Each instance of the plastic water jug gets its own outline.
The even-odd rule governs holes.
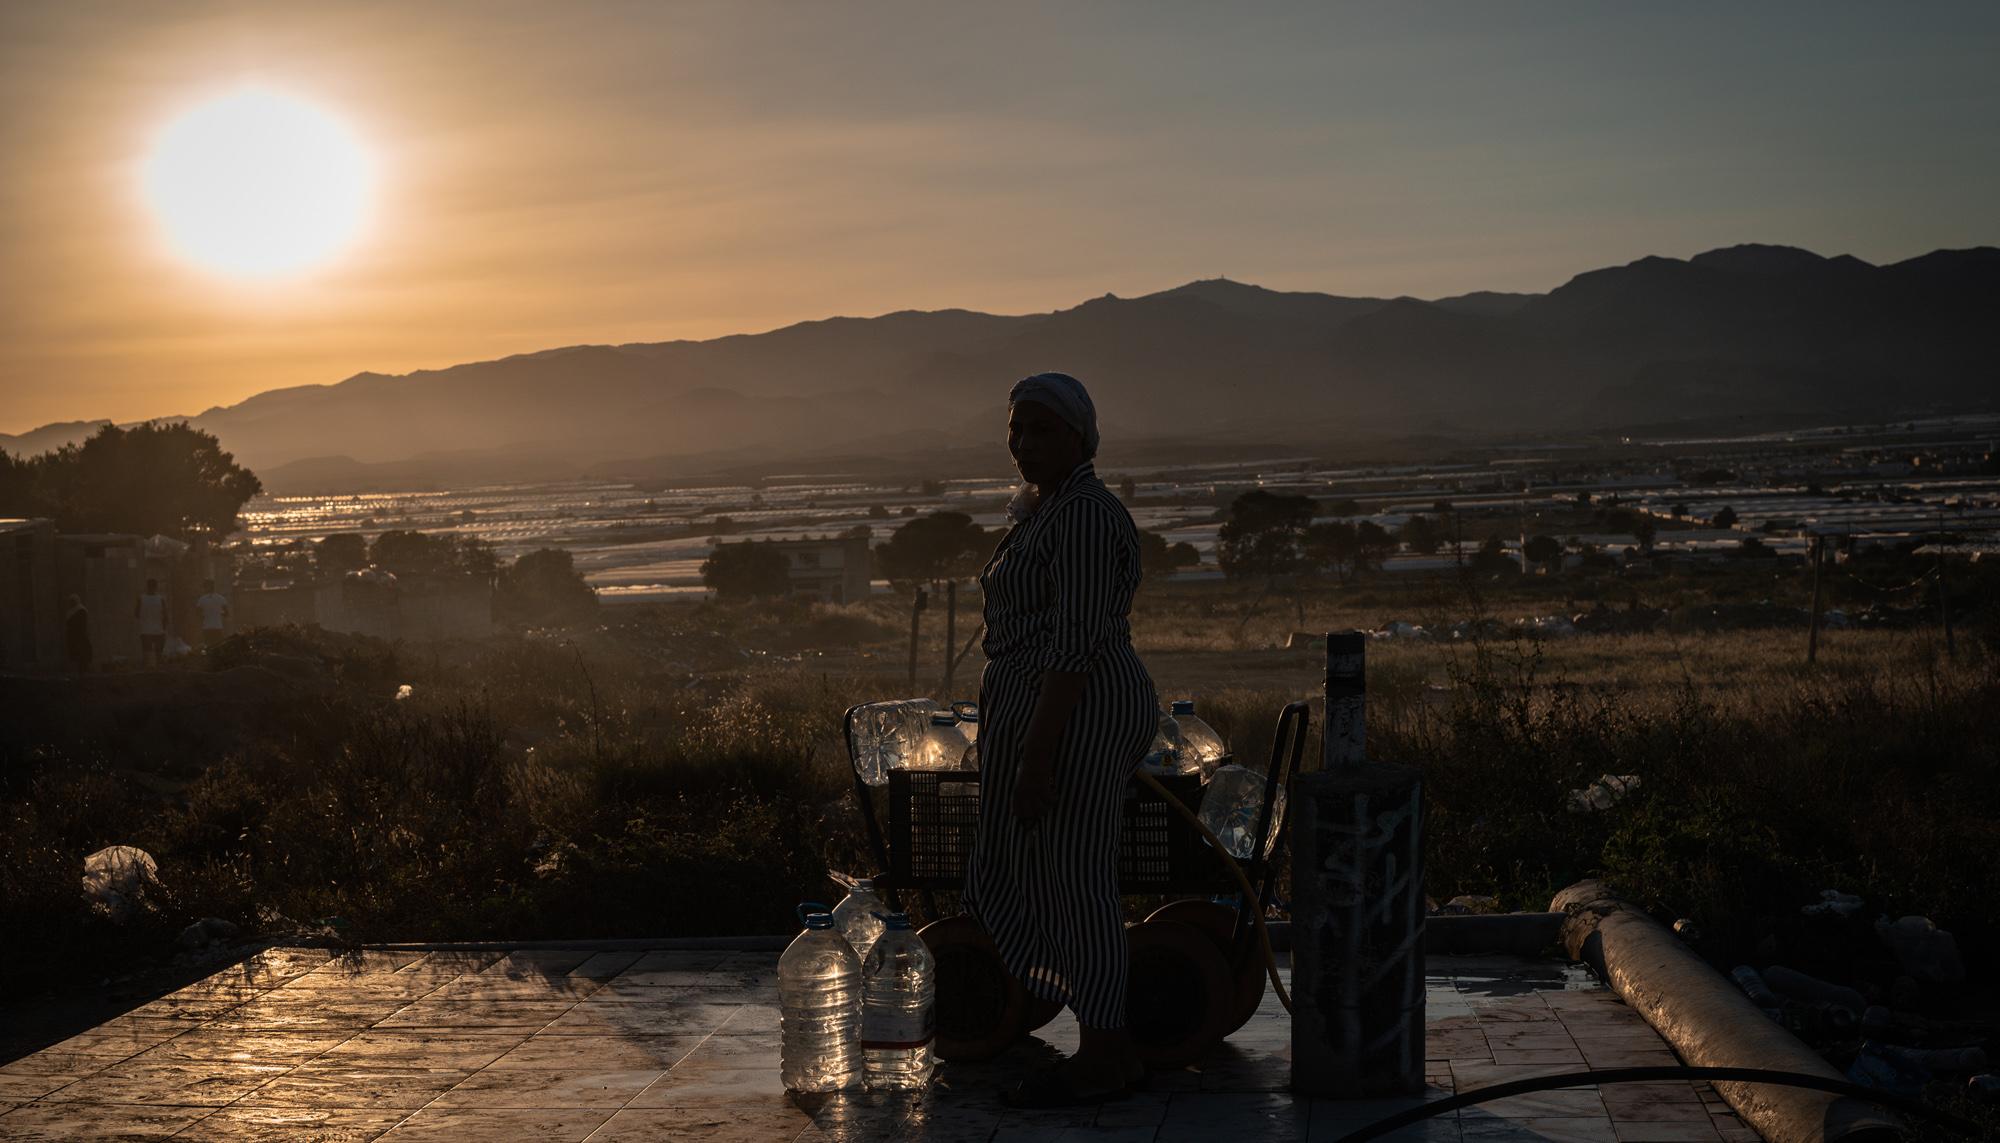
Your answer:
[[[874,1090],[918,1090],[927,1085],[933,1070],[932,1042],[935,1034],[935,959],[902,913],[884,914],[885,930],[863,963],[863,999],[861,1037],[867,1086]]]
[[[1179,700],[1172,703],[1170,713],[1179,730],[1183,772],[1188,772],[1190,759],[1203,776],[1204,781],[1208,780],[1223,763],[1228,751],[1226,745],[1220,737],[1206,722],[1196,715],[1194,702],[1190,700]]]
[[[1223,844],[1224,849],[1237,860],[1259,855],[1258,823],[1262,814],[1266,777],[1243,766],[1231,764],[1217,769],[1205,788],[1199,811],[1200,820]],[[1275,791],[1269,835],[1263,839],[1262,848],[1268,854],[1284,811],[1284,790],[1281,786]]]
[[[858,958],[863,960],[886,927],[880,916],[889,910],[877,893],[872,880],[863,879],[856,882],[848,894],[832,911],[835,923]]]
[[[950,709],[958,717],[958,726],[969,742],[976,743],[980,726],[978,704],[967,700],[952,702]]]
[[[865,783],[872,786],[886,786],[888,769],[908,766],[927,736],[932,714],[939,709],[937,703],[927,697],[866,704],[855,711],[851,724],[853,735],[852,749],[857,772]]]
[[[861,1076],[860,1016],[862,993],[861,964],[823,904],[808,902],[798,907],[805,929],[785,950],[779,961],[779,987],[781,1014],[781,1078],[787,1089],[799,1092],[829,1092],[851,1088]]]
[[[1198,766],[1183,761],[1181,733],[1178,722],[1172,715],[1164,713],[1160,716],[1159,727],[1152,745],[1142,760],[1140,768],[1143,772],[1159,776],[1198,772]]]
[[[959,728],[957,716],[949,712],[940,711],[932,714],[924,737],[916,749],[904,759],[904,766],[914,769],[945,770],[956,770],[964,768],[970,742]]]

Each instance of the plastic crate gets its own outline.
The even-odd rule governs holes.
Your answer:
[[[888,773],[890,882],[897,889],[960,889],[976,838],[980,803],[979,772],[893,769]],[[1120,890],[1125,893],[1176,893],[1228,888],[1234,885],[1206,841],[1153,791],[1134,783],[1124,801],[1119,853]],[[1161,778],[1162,783],[1188,808],[1198,809],[1202,789],[1198,776],[1186,775]]]

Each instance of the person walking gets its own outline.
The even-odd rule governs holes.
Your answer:
[[[88,674],[91,668],[93,653],[89,627],[89,614],[79,595],[71,594],[68,598],[64,621],[66,654],[74,672],[78,674]]]
[[[159,592],[157,579],[148,579],[145,584],[145,591],[136,601],[134,614],[138,624],[142,665],[158,665],[163,657],[165,644],[167,604],[165,598]]]
[[[1017,1106],[1047,1107],[1091,1103],[1125,1092],[1145,1074],[1126,1024],[1128,949],[1116,874],[1124,791],[1158,728],[1158,701],[1153,681],[1131,645],[1128,615],[1141,577],[1137,530],[1123,504],[1096,476],[1091,462],[1100,443],[1094,406],[1082,383],[1065,373],[1043,373],[1019,381],[1009,395],[1008,446],[1025,484],[1008,511],[1012,524],[981,574],[987,630],[983,644],[988,660],[980,687],[982,805],[963,896],[967,910],[991,936],[1007,968],[1035,996],[1069,1006],[1080,1024],[1080,1048],[1056,1067],[1029,1077],[1006,1095]]]
[[[216,585],[214,579],[205,579],[203,583],[203,594],[197,598],[195,605],[201,621],[201,638],[204,649],[211,648],[222,641],[230,611],[228,599],[216,591]]]

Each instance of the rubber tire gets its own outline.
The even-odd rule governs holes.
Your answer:
[[[1235,986],[1224,957],[1207,935],[1191,925],[1169,920],[1148,920],[1128,928],[1131,961],[1126,1018],[1141,1059],[1151,1068],[1176,1070],[1198,1062],[1219,1044],[1225,1033]]]
[[[1251,932],[1239,959],[1234,957],[1233,935],[1237,917],[1237,909],[1208,900],[1190,898],[1166,903],[1148,916],[1147,920],[1169,920],[1191,925],[1209,936],[1230,966],[1236,988],[1224,1037],[1232,1035],[1246,1024],[1261,1006],[1267,987],[1267,975],[1261,947]]]
[[[969,915],[962,914],[935,921],[918,931],[937,962],[935,1055],[948,1061],[979,1061],[993,1058],[1025,1035],[1030,998],[1023,986],[1009,974],[989,936]]]

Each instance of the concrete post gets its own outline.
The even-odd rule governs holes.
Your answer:
[[[1293,1090],[1337,1099],[1419,1094],[1423,1088],[1424,1030],[1422,807],[1419,774],[1407,769],[1365,762],[1365,636],[1358,632],[1329,633],[1324,769],[1297,779],[1293,795]]]

